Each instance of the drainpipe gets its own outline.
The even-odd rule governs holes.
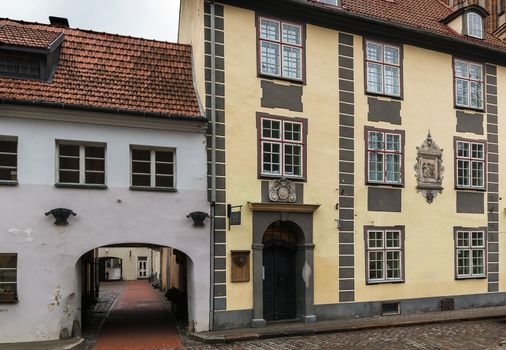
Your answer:
[[[211,331],[214,327],[214,252],[215,230],[215,215],[216,193],[216,90],[215,84],[216,82],[215,57],[215,5],[214,0],[210,0],[210,22],[211,58],[211,206],[210,245],[210,300],[209,327]]]

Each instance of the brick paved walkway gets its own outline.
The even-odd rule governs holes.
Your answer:
[[[159,291],[152,288],[148,281],[128,281],[124,285],[122,290],[100,333],[95,346],[95,350],[147,350],[180,348],[182,344],[174,323],[165,305],[161,300]]]

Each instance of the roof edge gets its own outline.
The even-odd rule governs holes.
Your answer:
[[[98,107],[86,105],[70,104],[41,101],[21,100],[5,98],[1,98],[0,103],[3,104],[27,106],[42,107],[65,109],[104,113],[120,115],[126,115],[150,118],[163,119],[169,121],[173,120],[178,121],[203,122],[208,122],[208,118],[204,116],[195,116],[175,115],[166,113],[146,112],[136,110],[132,110],[115,108]]]

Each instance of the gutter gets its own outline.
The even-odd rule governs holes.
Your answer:
[[[114,108],[98,107],[83,105],[41,101],[18,100],[6,98],[0,98],[0,104],[18,105],[27,106],[38,107],[55,108],[69,110],[74,110],[121,115],[137,116],[149,118],[184,121],[199,122],[208,122],[207,118],[203,116],[196,116],[196,117],[180,115],[175,115],[167,113],[146,112],[134,110]]]

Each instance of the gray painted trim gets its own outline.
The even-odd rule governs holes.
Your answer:
[[[402,208],[401,189],[395,188],[388,188],[376,187],[368,186],[368,211],[393,212],[401,212]]]
[[[248,310],[223,311],[214,313],[214,329],[217,330],[223,329],[244,328],[249,327],[253,314],[253,310],[250,309]]]
[[[479,113],[466,113],[460,110],[456,110],[456,116],[457,120],[456,131],[459,132],[467,132],[482,135],[484,134],[483,120],[484,118],[483,114]]]
[[[488,232],[487,237],[488,242],[499,244],[499,204],[496,199],[499,197],[499,184],[492,181],[498,180],[499,172],[499,166],[498,162],[499,158],[498,135],[497,94],[497,66],[486,63],[486,74],[487,88],[486,99],[487,121],[487,157],[488,161],[487,168],[487,188],[488,192],[487,201],[487,218],[488,222],[487,224]],[[488,249],[487,253],[488,271],[488,292],[497,292],[499,289],[499,276],[497,272],[499,271],[499,255],[494,249]],[[490,268],[496,261],[498,264],[494,266],[494,272]]]
[[[369,111],[368,114],[368,120],[377,122],[381,121],[390,123],[392,124],[401,125],[401,102],[393,100],[387,101],[378,99],[373,97],[369,97],[368,100]]]
[[[303,105],[302,101],[303,87],[298,85],[282,85],[266,80],[261,80],[261,87],[262,91],[261,106],[269,108],[282,108],[298,112],[303,112]]]
[[[456,213],[463,213],[484,214],[484,192],[469,192],[457,191],[456,200]]]
[[[344,33],[339,33],[338,53],[339,57],[338,63],[339,67],[339,106],[340,110],[339,121],[339,206],[338,216],[339,244],[338,250],[339,256],[339,279],[338,283],[339,293],[339,302],[353,301],[355,297],[354,292],[354,236],[353,232],[354,224],[354,184],[355,180],[354,169],[355,154],[354,149],[354,89],[355,85],[354,78],[354,59],[353,54],[354,36]]]
[[[211,110],[215,111],[215,135],[215,145],[216,165],[216,187],[216,204],[214,216],[214,227],[215,245],[211,247],[218,258],[214,258],[214,285],[210,287],[219,291],[223,288],[220,284],[226,283],[226,235],[224,231],[226,227],[226,219],[220,216],[225,216],[226,199],[225,182],[225,114],[223,110],[225,106],[224,68],[224,6],[220,4],[214,4],[214,21],[211,21],[211,8],[209,1],[204,1],[204,37],[205,89],[205,106],[207,115],[211,115]],[[212,178],[208,180],[208,193],[209,201],[212,201],[212,180],[213,170],[211,164],[213,155],[212,125],[210,121],[206,135],[208,159],[208,175]],[[214,298],[214,310],[226,310],[226,297],[218,294]],[[213,66],[216,70],[213,78],[211,73]],[[214,47],[212,47],[211,37],[214,37]],[[214,24],[214,33],[212,33],[211,22]],[[214,92],[215,98],[211,98]]]

